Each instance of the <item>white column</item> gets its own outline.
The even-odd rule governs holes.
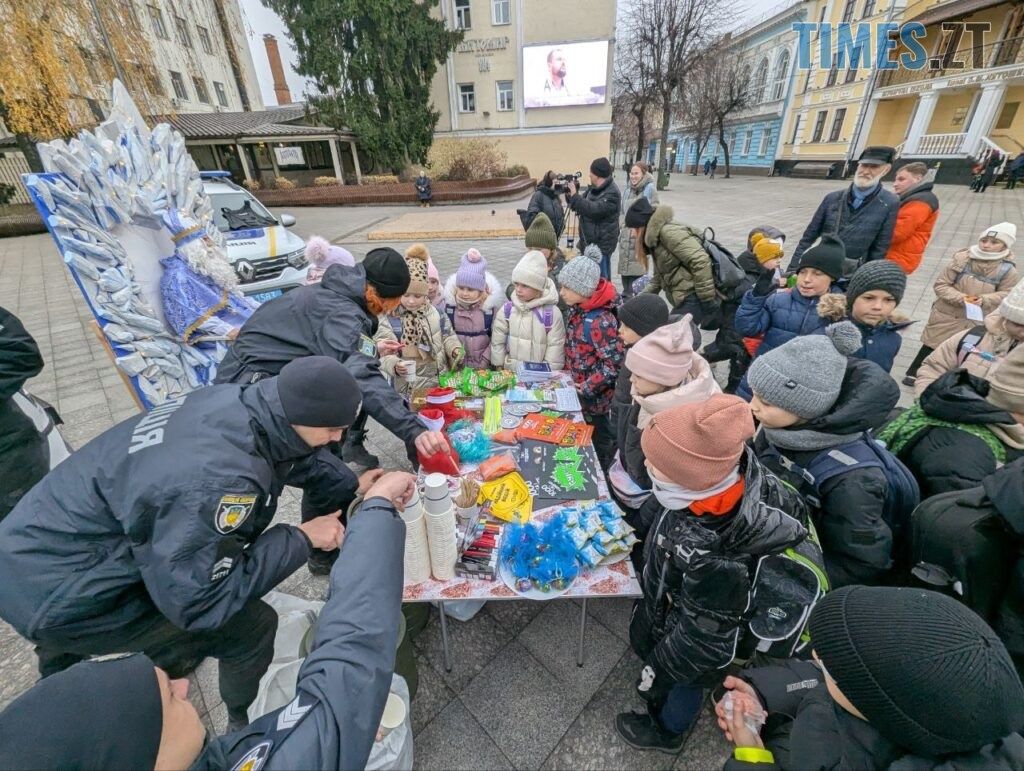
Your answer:
[[[236,149],[242,168],[244,177],[246,181],[250,181],[255,180],[249,163],[249,159],[245,150],[241,144],[236,144]]]
[[[350,150],[352,155],[355,172],[356,175],[357,185],[361,185],[361,171],[356,144],[354,140],[349,142]]]
[[[275,177],[275,179],[281,177],[281,174],[274,150],[274,143],[268,143],[267,146],[272,165],[272,169]]]
[[[340,184],[344,186],[344,179],[343,170],[335,138],[328,139],[328,143],[332,159],[335,177],[338,179]]]
[[[922,138],[926,133],[935,109],[939,93],[935,90],[921,92],[917,107],[904,144],[903,156],[917,154]]]
[[[967,130],[963,146],[963,153],[974,153],[981,138],[987,134],[994,124],[998,116],[1007,87],[1005,82],[983,84],[981,95]]]
[[[860,130],[856,144],[852,149],[851,160],[856,160],[863,151],[867,144],[879,101],[877,97],[871,97],[862,109],[865,111],[860,120]]]

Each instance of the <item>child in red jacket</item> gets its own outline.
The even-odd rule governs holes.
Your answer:
[[[607,469],[614,458],[615,449],[609,416],[617,376],[624,359],[624,346],[618,332],[617,309],[620,303],[619,295],[612,284],[600,274],[600,250],[591,244],[582,255],[573,259],[564,266],[558,276],[561,297],[569,307],[566,320],[565,366],[575,382],[586,421],[594,426],[593,445],[603,469]]]

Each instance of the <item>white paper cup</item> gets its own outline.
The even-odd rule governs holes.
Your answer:
[[[402,519],[409,523],[414,521],[421,516],[423,512],[422,503],[418,488],[414,488],[414,492],[412,497],[405,507],[401,514]]]
[[[424,497],[428,499],[440,500],[449,496],[448,479],[444,474],[435,472],[427,475],[424,479]]]
[[[407,711],[404,701],[396,694],[392,692],[388,696],[381,719],[380,726],[380,731],[381,735],[386,737],[389,733],[401,726],[406,717]]]
[[[407,382],[412,383],[416,381],[416,362],[413,360],[404,360],[403,362],[405,369],[405,373],[404,378]]]

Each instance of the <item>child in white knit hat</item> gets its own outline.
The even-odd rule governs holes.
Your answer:
[[[491,339],[491,363],[496,367],[514,370],[520,362],[545,362],[554,370],[561,370],[564,365],[565,326],[557,304],[559,297],[554,281],[547,275],[547,260],[541,252],[532,249],[524,255],[512,271],[513,291],[511,297],[497,313],[493,323]]]

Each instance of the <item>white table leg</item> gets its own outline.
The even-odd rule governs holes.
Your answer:
[[[577,666],[581,668],[584,664],[584,642],[587,613],[587,597],[582,598],[581,610],[580,629],[579,634],[577,660]]]
[[[451,672],[452,667],[450,654],[446,615],[444,611],[444,601],[439,601],[440,621],[442,641],[443,662],[444,668],[446,672]]]

